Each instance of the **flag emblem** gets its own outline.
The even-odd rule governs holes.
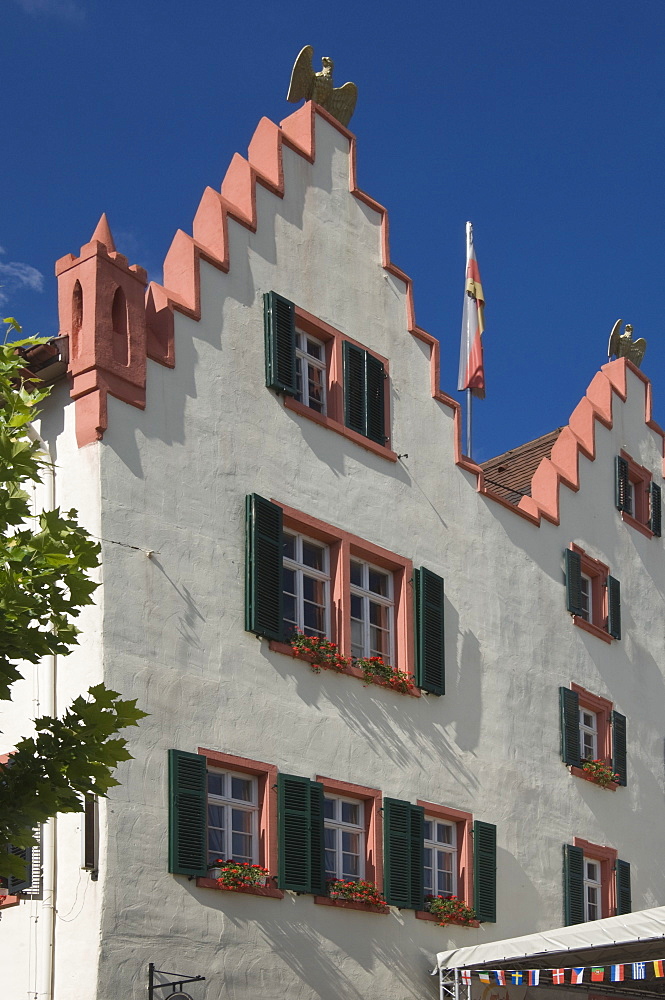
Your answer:
[[[604,980],[605,968],[603,967],[592,967],[591,974],[591,980],[595,982],[601,982]]]
[[[489,972],[479,972],[479,980],[484,983],[490,983],[490,976]]]
[[[471,970],[462,970],[462,981],[464,985],[471,985]]]
[[[663,964],[663,960],[653,962],[654,975],[657,977],[664,977]]]
[[[471,223],[467,223],[467,264],[462,326],[458,386],[459,391],[469,389],[479,398],[485,398],[485,382],[482,343],[482,335],[484,331],[484,296],[473,241],[473,231]]]
[[[535,986],[539,984],[539,980],[540,970],[530,970],[528,973],[528,985]]]
[[[560,984],[565,983],[565,969],[552,969],[552,980],[554,984]]]
[[[583,966],[579,968],[573,968],[571,971],[571,984],[579,984],[583,982],[584,973],[585,969]]]
[[[517,985],[522,984],[523,980],[523,971],[514,971],[510,973],[511,982]]]
[[[505,976],[505,972],[502,970],[496,970],[495,973],[497,983],[501,985],[505,985],[506,983]]]
[[[620,982],[624,980],[624,968],[623,964],[619,965],[615,965],[611,966],[611,982]]]
[[[646,979],[646,962],[639,962],[637,963],[632,963],[632,975],[633,979]]]

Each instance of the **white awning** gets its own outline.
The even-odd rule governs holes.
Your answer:
[[[529,935],[496,941],[438,953],[436,966],[440,969],[467,968],[506,968],[508,963],[512,969],[531,968],[573,967],[665,959],[665,905],[625,915],[607,918]]]

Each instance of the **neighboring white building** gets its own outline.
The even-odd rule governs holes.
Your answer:
[[[263,118],[244,158],[235,155],[219,192],[206,189],[189,235],[178,232],[164,264],[164,287],[150,285],[144,307],[145,273],[116,252],[105,219],[78,256],[59,260],[60,333],[69,340],[71,379],[57,381],[39,427],[56,463],[55,503],[74,508],[102,545],[101,588],[82,618],[82,645],[56,669],[56,709],[101,678],[150,714],[129,736],[134,759],[117,769],[121,783],[99,806],[99,836],[82,861],[82,816],[61,816],[46,829],[43,884],[36,869],[31,893],[5,898],[0,929],[6,997],[69,1000],[145,998],[148,965],[206,979],[187,988],[196,1000],[386,1000],[435,997],[438,983],[429,977],[436,952],[665,903],[663,750],[665,565],[659,524],[664,433],[651,421],[651,385],[624,359],[602,367],[564,428],[480,468],[461,454],[459,404],[439,391],[439,342],[416,326],[411,280],[390,262],[386,211],[355,186],[355,138],[311,102],[277,126]],[[336,642],[345,658],[379,656],[411,680],[407,691],[365,683],[357,666],[317,672],[286,642],[292,623]],[[43,707],[50,664],[29,670],[1,727],[7,752]],[[210,859],[232,855],[269,868],[269,885],[238,893],[204,877]],[[390,907],[341,902],[325,896],[325,874],[374,881]],[[424,907],[427,888],[475,905],[480,924],[438,926]],[[583,755],[609,762],[621,779],[608,790],[586,778]]]

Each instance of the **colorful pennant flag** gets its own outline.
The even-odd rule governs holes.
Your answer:
[[[502,970],[495,970],[495,974],[497,983],[505,986],[506,983],[505,978],[505,972]]]
[[[654,975],[659,978],[664,976],[663,965],[663,960],[653,961]]]
[[[531,986],[537,986],[539,983],[540,970],[530,970],[528,973],[528,984]]]
[[[552,969],[552,980],[554,984],[561,984],[565,983],[565,969]]]
[[[632,963],[632,973],[633,979],[646,979],[646,962],[639,962],[637,963]]]
[[[484,330],[484,296],[473,241],[473,228],[471,223],[467,221],[467,261],[465,293],[464,297],[458,384],[458,391],[470,389],[474,395],[481,399],[485,397],[485,382],[482,343],[481,337]]]
[[[591,980],[594,982],[600,982],[604,981],[605,967],[592,967],[591,972]]]
[[[579,984],[583,982],[584,973],[585,969],[583,966],[579,968],[573,968],[571,971],[571,984]]]
[[[511,982],[517,985],[521,985],[523,981],[523,975],[524,975],[522,971],[517,970],[510,973]]]
[[[611,965],[611,982],[620,982],[624,980],[624,964],[618,965]]]
[[[462,981],[464,985],[471,985],[471,970],[462,970]]]
[[[490,983],[490,976],[489,972],[480,972],[478,973],[479,979],[480,981],[484,983]]]

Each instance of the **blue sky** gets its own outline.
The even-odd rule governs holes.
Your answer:
[[[407,4],[371,0],[326,4],[152,0],[4,0],[0,17],[4,51],[2,197],[0,220],[0,292],[3,314],[17,316],[27,333],[57,333],[55,260],[88,240],[102,210],[108,213],[118,248],[160,281],[162,262],[176,228],[188,230],[204,186],[218,187],[234,151],[245,152],[257,121],[265,115],[278,122],[294,109],[284,101],[293,60],[304,43],[335,60],[335,82],[356,81],[360,99],[351,126],[358,138],[359,185],[389,209],[393,261],[413,278],[417,322],[442,342],[442,389],[456,393],[467,218],[473,221],[477,253],[487,301],[485,347],[487,398],[474,406],[474,457],[481,461],[563,423],[606,357],[608,334],[619,316],[650,342],[642,369],[654,380],[656,419],[665,424],[665,410],[663,290],[665,11],[664,0],[474,0],[473,5],[441,0]]]

